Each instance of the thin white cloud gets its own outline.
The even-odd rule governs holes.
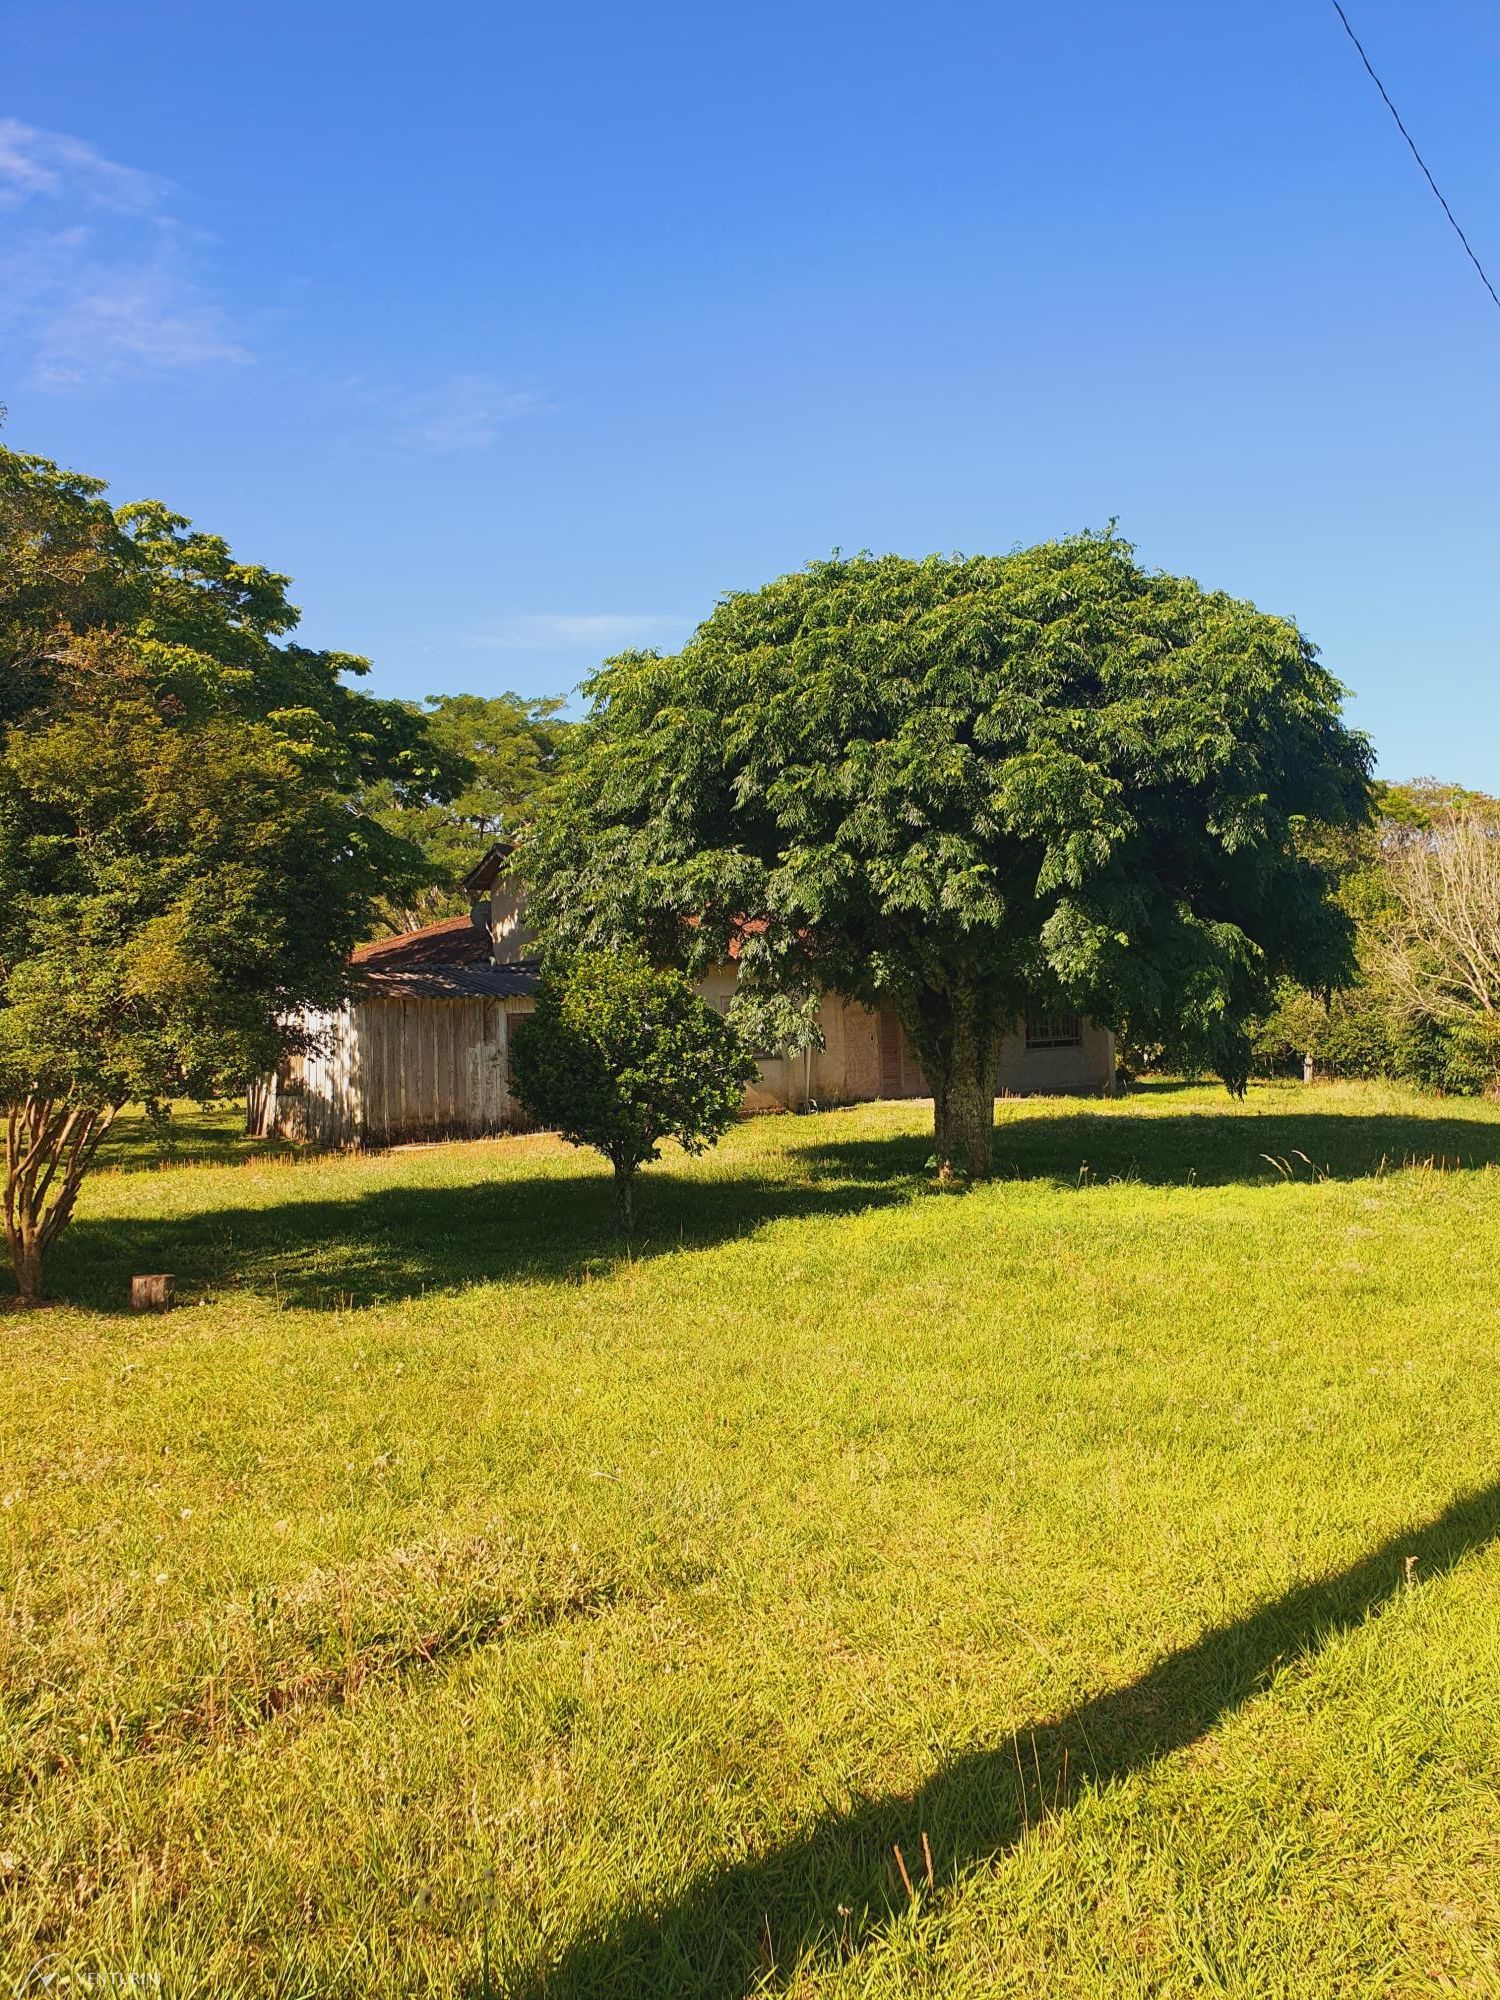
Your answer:
[[[583,650],[602,653],[618,649],[677,641],[696,621],[680,615],[601,613],[597,614],[529,614],[506,618],[471,639],[474,646],[501,651],[548,651]]]
[[[511,388],[487,375],[473,373],[454,375],[430,388],[394,401],[393,414],[400,439],[415,449],[436,453],[468,452],[486,449],[494,443],[503,425],[517,418],[539,413],[547,406],[532,392]]]
[[[154,214],[166,205],[167,185],[153,175],[109,160],[85,142],[66,135],[47,132],[8,117],[0,119],[0,203],[9,207],[36,195],[75,199],[94,207],[126,214]]]
[[[28,351],[33,380],[49,386],[96,382],[139,370],[180,370],[250,359],[219,305],[206,294],[193,269],[190,234],[170,211],[168,186],[153,176],[109,160],[81,140],[0,119],[0,219],[4,276],[0,289],[0,320]]]
[[[360,413],[362,434],[373,425],[381,443],[416,453],[440,455],[481,452],[495,444],[503,427],[518,419],[545,413],[551,406],[537,393],[483,372],[456,372],[420,388],[376,376],[350,376],[330,392],[330,399]]]

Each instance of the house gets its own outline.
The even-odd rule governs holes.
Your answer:
[[[480,1136],[520,1127],[526,1122],[509,1089],[509,1050],[516,1023],[531,1010],[539,973],[535,935],[526,926],[521,892],[506,866],[510,849],[495,847],[465,880],[471,913],[361,947],[354,953],[352,994],[340,1009],[305,1016],[310,1046],[250,1092],[249,1130],[329,1146],[383,1145],[448,1136]],[[827,994],[820,1008],[823,1049],[800,1055],[763,1054],[744,1103],[748,1112],[931,1094],[892,1007],[873,1009]],[[1114,1036],[1073,1014],[1056,1014],[1020,1022],[1002,1044],[996,1086],[1002,1094],[1108,1094],[1114,1088]],[[708,1003],[727,1013],[739,973],[732,959],[698,982]]]

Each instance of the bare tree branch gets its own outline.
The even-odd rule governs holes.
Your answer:
[[[1394,906],[1378,948],[1379,967],[1404,1010],[1413,1018],[1455,1022],[1500,1016],[1500,832],[1476,819],[1456,817],[1400,840],[1389,854],[1389,879]]]

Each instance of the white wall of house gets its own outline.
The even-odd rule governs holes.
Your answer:
[[[759,1077],[747,1090],[746,1109],[761,1110],[884,1099],[931,1096],[930,1087],[892,1009],[873,1010],[835,995],[824,995],[818,1016],[825,1046],[808,1057],[767,1055],[759,1061]],[[1113,1093],[1116,1055],[1113,1034],[1076,1015],[1019,1024],[1003,1041],[997,1071],[997,1091],[1007,1095]],[[697,983],[699,992],[720,1011],[727,1013],[735,988],[738,968],[730,963],[715,968]]]
[[[930,1088],[891,1009],[875,1011],[834,996],[824,996],[819,1014],[825,1047],[808,1056],[767,1052],[758,1060],[759,1075],[746,1092],[746,1108],[750,1111],[930,1095]],[[1115,1042],[1111,1032],[1072,1016],[1069,1033],[1033,1037],[1022,1022],[1003,1040],[996,1087],[1003,1094],[1109,1094],[1114,1090]],[[535,951],[535,938],[524,922],[524,894],[510,874],[500,873],[489,891],[489,918],[497,961],[506,962]],[[739,971],[733,962],[716,966],[697,983],[698,991],[722,1013],[728,1013]]]

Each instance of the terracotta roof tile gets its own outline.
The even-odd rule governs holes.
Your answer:
[[[354,951],[351,962],[356,966],[393,971],[426,967],[487,965],[491,959],[491,947],[488,929],[464,915],[365,944]]]

